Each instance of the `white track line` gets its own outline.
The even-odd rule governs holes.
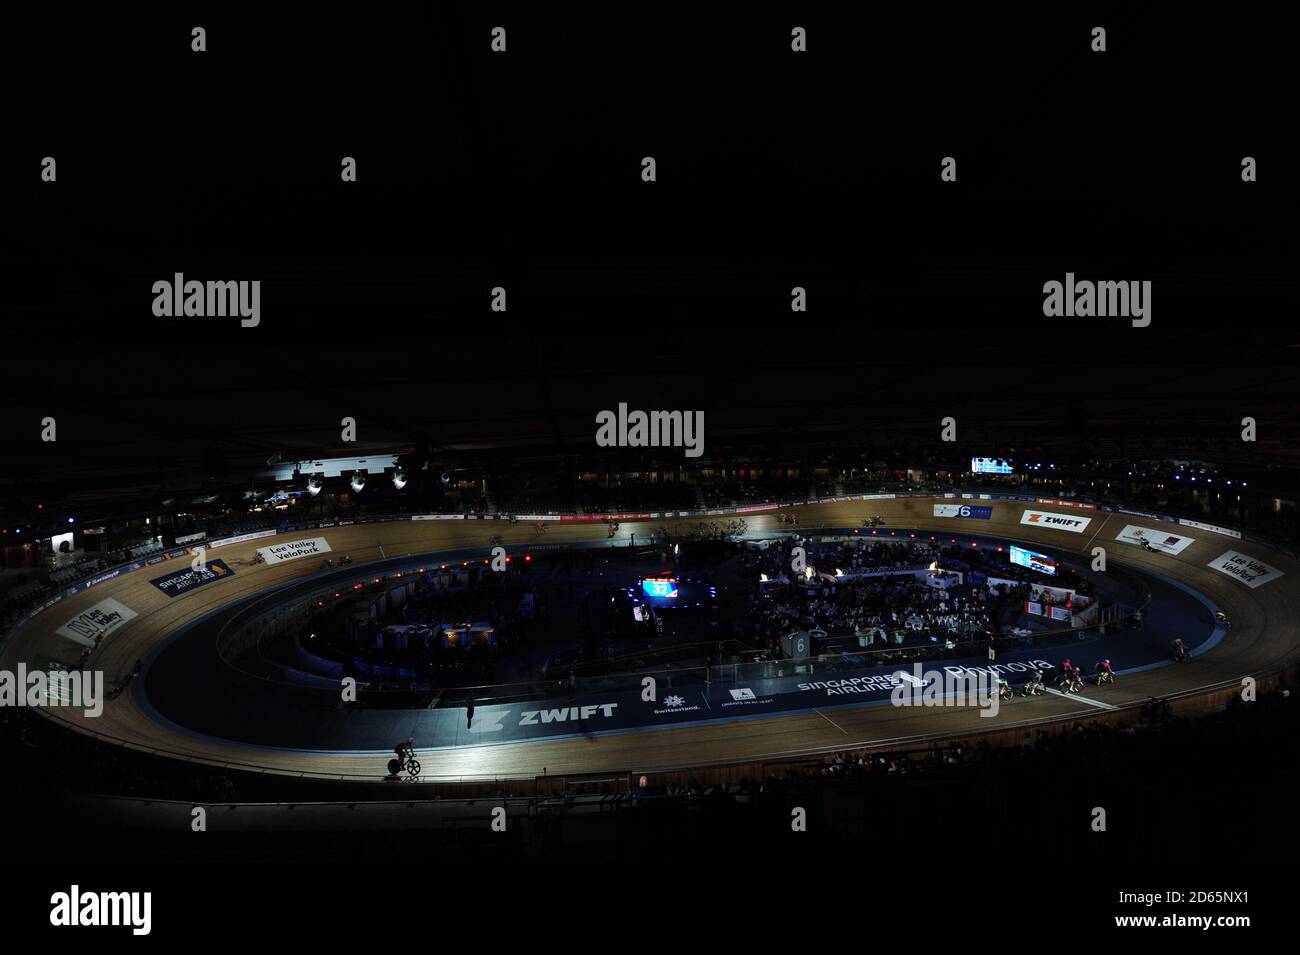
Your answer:
[[[1102,523],[1097,529],[1084,547],[1083,550],[1088,553],[1091,553],[1091,545],[1108,521],[1111,514],[1107,513],[1105,518]]]
[[[1096,707],[1109,710],[1115,710],[1119,708],[1115,706],[1099,701],[1090,699],[1076,694],[1068,694],[1051,687],[1046,687],[1047,692],[1069,700],[1075,700]]]
[[[814,712],[816,713],[837,729],[843,734],[848,735],[847,731],[842,728],[818,709],[814,708]]]

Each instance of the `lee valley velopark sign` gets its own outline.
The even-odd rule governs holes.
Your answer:
[[[56,630],[59,634],[87,646],[93,646],[93,639],[96,633],[102,629],[106,636],[138,615],[133,611],[113,598],[106,598],[85,610]]]
[[[1283,572],[1256,558],[1235,551],[1229,550],[1208,564],[1212,568],[1235,578],[1247,586],[1253,589],[1283,575]]]
[[[257,549],[268,564],[272,564],[329,553],[331,549],[326,540],[318,537],[276,544]]]

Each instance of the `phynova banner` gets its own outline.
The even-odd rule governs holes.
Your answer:
[[[1139,545],[1145,540],[1152,549],[1171,554],[1177,554],[1194,542],[1193,538],[1186,537],[1135,525],[1128,525],[1116,536],[1117,540]]]
[[[1247,586],[1253,589],[1283,575],[1283,572],[1257,559],[1245,554],[1230,550],[1209,563],[1210,567],[1235,578]]]
[[[938,517],[988,520],[992,518],[992,506],[949,504],[933,504],[933,516]]]
[[[1082,533],[1091,522],[1091,518],[1060,514],[1036,510],[1024,510],[1020,523],[1026,525],[1031,525],[1067,531],[1074,533]]]
[[[107,635],[137,616],[136,613],[112,598],[107,598],[82,612],[59,628],[57,632],[61,635],[88,646],[93,645],[93,639],[96,633],[101,630]]]
[[[273,564],[328,553],[332,550],[325,538],[315,538],[286,542],[257,549],[268,564]]]
[[[187,570],[150,581],[169,597],[177,597],[198,587],[234,575],[234,571],[218,559],[208,560],[204,570],[199,571]]]

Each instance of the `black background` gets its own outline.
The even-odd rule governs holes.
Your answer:
[[[619,14],[597,8],[547,16],[494,7],[423,5],[399,12],[232,13],[224,6],[147,16],[52,16],[12,30],[5,172],[10,267],[5,374],[12,408],[1,426],[8,467],[29,479],[99,466],[194,465],[213,444],[247,468],[278,451],[305,457],[337,450],[340,416],[357,417],[363,451],[413,443],[589,446],[594,412],[618,405],[706,409],[712,443],[820,430],[885,444],[935,440],[938,418],[964,410],[959,434],[983,454],[1012,440],[1069,451],[1083,440],[1118,440],[1127,454],[1176,438],[1235,441],[1244,414],[1261,421],[1261,447],[1280,462],[1296,448],[1295,159],[1284,149],[1289,117],[1284,30],[1265,15],[1136,19],[1121,6],[1054,11],[846,11],[838,5],[708,11],[671,5]],[[1153,325],[1137,330],[1121,319],[1044,319],[1042,285],[1070,271],[1083,278],[1153,281]],[[242,330],[234,320],[154,318],[151,284],[179,272],[196,279],[261,279],[262,325]],[[61,423],[58,446],[42,445],[37,422],[50,413]],[[789,52],[790,26],[809,29],[809,53]],[[1090,52],[1092,24],[1108,26],[1108,52]],[[208,52],[191,53],[189,27],[207,26]],[[1258,159],[1260,182],[1240,182],[1241,156]],[[490,28],[508,27],[508,53],[490,52]],[[958,182],[939,182],[940,158],[958,158]],[[59,182],[39,181],[42,156],[58,158]],[[808,289],[809,312],[789,312],[792,286]],[[489,311],[490,288],[508,289],[508,313]],[[341,157],[357,158],[359,182],[340,182]],[[657,158],[658,182],[639,180],[644,155]]]
[[[940,413],[971,413],[992,442],[1025,434],[1069,448],[1092,424],[1140,448],[1173,428],[1205,438],[1235,432],[1244,413],[1269,424],[1267,451],[1285,462],[1296,446],[1296,205],[1290,34],[1266,7],[1132,14],[1128,5],[1051,6],[1051,12],[930,7],[629,5],[523,12],[496,5],[267,9],[215,5],[6,15],[4,398],[4,471],[21,479],[110,459],[118,469],[223,443],[254,460],[281,446],[326,449],[340,414],[357,414],[370,441],[563,442],[617,401],[709,410],[719,427],[763,441],[796,429],[856,428],[885,442],[935,430]],[[139,873],[110,858],[82,865],[74,821],[36,858],[8,859],[37,873],[5,897],[17,924],[43,923],[49,892],[75,882],[122,890],[135,878],[155,892],[156,940],[197,933],[268,939],[359,934],[400,943],[488,945],[509,928],[559,946],[691,946],[709,911],[752,941],[800,922],[846,945],[920,929],[909,917],[946,904],[985,940],[984,916],[1030,909],[1046,933],[1067,894],[1085,932],[1109,922],[1116,873],[1055,859],[1000,881],[974,850],[937,879],[878,876],[871,923],[818,886],[866,876],[837,869],[831,846],[800,854],[753,837],[748,859],[685,844],[610,871],[429,871],[416,859],[308,872],[187,865]],[[262,280],[262,324],[154,318],[150,285],[179,271],[189,278]],[[1152,280],[1153,323],[1042,317],[1042,283],[1070,271],[1082,278]],[[39,418],[60,416],[58,449],[39,444]],[[808,288],[810,313],[789,313],[790,286]],[[489,312],[491,286],[508,287],[509,313]],[[1239,880],[1265,906],[1265,869]],[[808,53],[789,52],[791,26],[809,29]],[[939,182],[939,160],[958,157],[958,183]],[[339,182],[341,157],[357,157],[359,182]],[[1260,182],[1240,182],[1243,155],[1258,158]],[[509,52],[490,52],[489,29],[507,27]],[[1089,51],[1091,26],[1108,28],[1108,52]],[[58,158],[58,183],[40,182],[40,159]],[[207,27],[207,53],[190,52],[191,26]],[[639,181],[644,155],[657,158],[658,182]]]

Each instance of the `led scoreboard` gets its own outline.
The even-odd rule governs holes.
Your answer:
[[[643,593],[646,597],[662,599],[676,599],[679,593],[677,578],[669,577],[649,577],[643,579],[641,583]]]
[[[683,578],[673,575],[668,571],[661,571],[657,575],[638,578],[635,584],[627,587],[626,593],[634,608],[634,613],[641,609],[642,619],[652,619],[654,613],[717,606],[717,588],[706,581],[693,578]]]
[[[978,474],[982,473],[993,474],[1013,474],[1013,468],[1011,464],[1003,459],[979,457],[972,457],[971,462],[971,473]]]
[[[1010,562],[1049,575],[1056,575],[1058,568],[1058,562],[1053,558],[1013,545],[1010,548]]]

